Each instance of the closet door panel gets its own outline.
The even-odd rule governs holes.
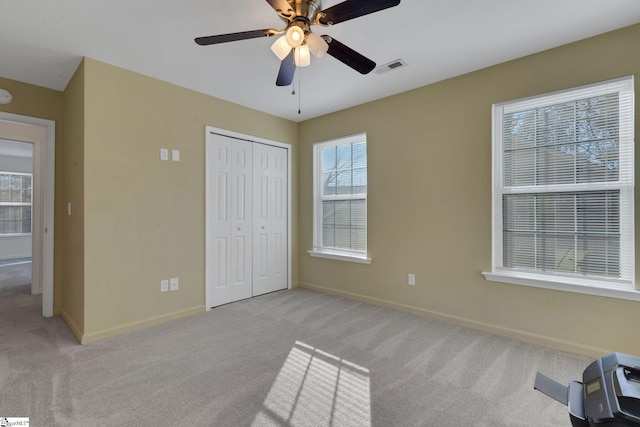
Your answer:
[[[251,297],[252,293],[252,217],[251,213],[252,197],[252,146],[250,142],[234,140],[223,136],[213,135],[209,140],[211,145],[207,149],[208,178],[206,191],[214,193],[208,195],[208,199],[212,205],[207,208],[215,214],[209,216],[207,227],[208,257],[207,268],[214,271],[207,271],[207,306],[212,307]]]
[[[253,296],[287,288],[287,247],[285,243],[287,239],[287,195],[286,191],[287,187],[287,150],[262,144],[255,144],[254,149],[254,167],[253,171],[254,191],[254,210],[256,214],[254,218],[254,259]]]

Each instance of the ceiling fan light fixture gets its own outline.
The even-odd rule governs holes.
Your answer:
[[[295,48],[295,56],[294,54],[295,62],[296,67],[306,67],[310,65],[310,51],[309,47],[305,44]]]
[[[305,32],[300,26],[296,25],[291,25],[287,30],[285,36],[288,43],[292,48],[296,48],[302,45],[304,41],[305,37]]]
[[[279,37],[272,45],[271,49],[274,53],[281,61],[285,59],[290,52],[291,51],[291,47],[287,41],[286,36]]]
[[[194,39],[195,43],[202,46],[280,35],[284,35],[272,44],[271,49],[281,62],[275,86],[288,86],[292,84],[296,68],[309,66],[311,53],[318,57],[328,54],[359,73],[366,74],[376,68],[375,62],[327,35],[319,37],[312,34],[311,27],[318,25],[323,26],[330,26],[399,5],[402,0],[333,0],[341,2],[322,10],[321,0],[266,0],[286,24],[285,28],[281,30],[269,28],[200,37]]]
[[[306,43],[309,49],[314,56],[320,58],[326,54],[328,50],[329,46],[323,38],[313,33],[309,33],[306,39]]]

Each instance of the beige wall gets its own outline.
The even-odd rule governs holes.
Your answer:
[[[403,308],[496,332],[591,355],[614,351],[640,354],[640,346],[635,327],[640,321],[640,303],[485,281],[480,272],[491,270],[491,104],[638,73],[640,69],[640,25],[631,27],[496,66],[302,123],[300,127],[299,187],[300,191],[300,245],[299,278],[302,285]],[[312,146],[315,142],[367,131],[369,171],[368,214],[368,242],[372,265],[364,265],[310,257],[305,251],[312,249]],[[408,272],[416,275],[416,287],[406,285]],[[639,133],[640,119],[636,108],[636,139]],[[640,82],[636,82],[636,94],[640,89]],[[395,78],[403,78],[401,69]]]
[[[639,25],[500,65],[330,115],[297,124],[86,58],[63,93],[0,78],[0,85],[14,94],[14,102],[0,106],[0,111],[56,120],[56,172],[55,313],[63,313],[81,342],[88,342],[204,309],[204,125],[208,125],[293,144],[294,242],[293,283],[395,306],[548,345],[594,355],[611,350],[640,354],[640,345],[632,326],[640,320],[639,303],[485,281],[480,273],[491,268],[491,104],[632,74],[640,71],[640,58],[634,50],[640,40]],[[305,252],[312,247],[312,146],[314,142],[367,131],[369,144],[369,249],[374,262],[369,266],[309,257]],[[159,293],[160,279],[180,276],[180,292]],[[180,149],[181,162],[159,162],[159,148]],[[416,274],[417,286],[406,286],[407,272]],[[73,216],[66,216],[66,201],[73,202]]]
[[[63,239],[61,229],[64,212],[61,208],[63,201],[63,188],[62,179],[64,166],[63,155],[63,96],[62,92],[57,91],[11,80],[0,77],[0,87],[9,91],[13,96],[13,101],[8,104],[0,104],[0,111],[20,115],[40,118],[55,121],[56,152],[55,157],[56,170],[55,175],[55,210],[54,227],[55,231],[54,254],[54,313],[59,315],[62,298],[62,249]]]
[[[65,162],[63,173],[63,203],[57,207],[63,210],[63,229],[64,235],[62,260],[63,270],[63,280],[60,285],[62,292],[61,314],[76,336],[80,339],[84,333],[85,296],[84,283],[84,147],[85,90],[84,86],[85,67],[83,61],[79,66],[64,92],[64,116],[65,124],[64,147],[56,149],[62,151]],[[71,203],[71,215],[66,215],[67,203]]]
[[[293,145],[293,157],[297,156],[297,124],[90,59],[84,59],[84,331],[81,341],[89,342],[125,331],[204,310],[205,278],[205,124]],[[160,280],[179,276],[180,291],[159,293]],[[180,162],[159,161],[159,148],[180,149]],[[297,182],[295,169],[291,181]],[[297,282],[297,267],[292,281]],[[294,223],[294,241],[297,240]]]

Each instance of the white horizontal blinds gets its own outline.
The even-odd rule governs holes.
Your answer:
[[[504,266],[511,268],[615,278],[621,278],[620,255],[621,234],[620,223],[620,191],[608,191],[526,194],[503,194],[503,226]]]
[[[633,278],[633,79],[625,79],[512,103],[496,108],[501,120],[501,146],[498,155],[502,172],[497,189],[502,201],[502,266],[506,268],[631,282]]]
[[[332,201],[324,200],[322,204],[323,206],[323,247],[340,249],[357,252],[366,252],[366,227],[365,200],[352,200]]]
[[[322,247],[361,253],[366,253],[366,205],[367,183],[367,162],[366,139],[365,135],[360,135],[323,144],[320,150],[322,177],[321,191],[322,217]]]
[[[618,93],[614,93],[547,106],[520,112],[504,114],[504,186],[517,186],[615,182],[619,181],[619,100]]]

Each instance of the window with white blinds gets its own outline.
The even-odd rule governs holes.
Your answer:
[[[314,147],[314,184],[315,188],[314,213],[314,253],[322,252],[351,257],[366,257],[367,249],[367,149],[366,134],[359,134],[339,139],[317,143]]]
[[[32,174],[26,173],[0,172],[0,235],[4,236],[32,234]]]
[[[526,273],[537,279],[628,289],[634,289],[633,189],[634,177],[634,100],[633,81],[631,77],[532,98],[494,105],[494,127],[493,256],[494,272]]]

